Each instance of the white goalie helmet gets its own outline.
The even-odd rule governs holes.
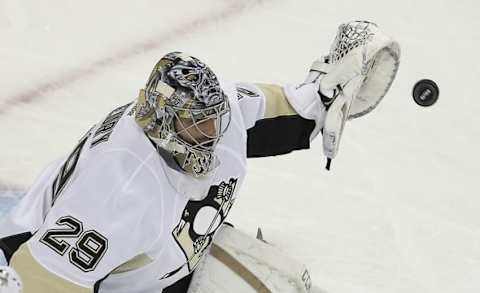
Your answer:
[[[219,161],[214,151],[216,146],[230,124],[230,107],[227,96],[223,91],[216,76],[209,67],[196,58],[179,52],[172,52],[161,58],[152,71],[145,88],[141,90],[137,101],[135,119],[147,135],[161,151],[169,153],[183,171],[195,177],[201,177],[208,174],[218,166]]]

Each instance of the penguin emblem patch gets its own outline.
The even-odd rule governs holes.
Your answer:
[[[181,220],[172,233],[173,236],[185,256],[189,271],[194,269],[210,244],[212,243],[214,235],[226,218],[234,202],[234,194],[238,179],[231,178],[228,182],[223,182],[218,185],[214,185],[210,187],[207,197],[199,201],[189,201],[183,211]]]

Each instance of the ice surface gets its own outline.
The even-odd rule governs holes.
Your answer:
[[[477,293],[480,289],[480,199],[478,193],[480,124],[478,90],[480,66],[476,59],[480,42],[480,4],[475,1],[383,1],[251,0],[247,1],[211,0],[185,3],[180,1],[140,0],[133,2],[112,1],[62,1],[50,6],[38,1],[0,0],[0,77],[0,186],[14,186],[16,190],[26,189],[44,165],[59,155],[71,150],[80,135],[114,106],[130,101],[143,85],[155,61],[169,50],[188,51],[204,60],[221,76],[228,79],[280,83],[301,82],[312,59],[328,50],[339,23],[352,19],[368,19],[379,23],[385,31],[397,38],[402,47],[402,60],[398,77],[386,98],[372,114],[347,124],[338,157],[333,163],[331,172],[325,172],[320,141],[313,142],[311,150],[281,157],[249,160],[249,173],[229,220],[238,227],[253,234],[260,224],[266,238],[305,263],[310,269],[313,282],[327,292]],[[428,108],[420,108],[411,99],[413,83],[422,78],[434,79],[441,89],[438,104]],[[13,201],[1,196],[0,212]]]
[[[18,202],[22,195],[23,194],[19,192],[5,191],[0,191],[0,218],[6,214],[11,208],[15,206],[16,202],[17,204]]]

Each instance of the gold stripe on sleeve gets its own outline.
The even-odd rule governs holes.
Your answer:
[[[23,284],[23,293],[92,293],[93,289],[82,287],[72,283],[48,271],[35,260],[31,254],[27,245],[24,242],[12,257],[10,264],[18,273]]]
[[[281,116],[293,115],[297,115],[297,113],[289,103],[281,86],[268,84],[254,84],[264,93],[266,100],[265,119],[270,118]]]
[[[135,270],[145,266],[151,263],[153,260],[148,257],[147,255],[143,254],[142,254],[135,257],[116,268],[112,273],[117,274]]]

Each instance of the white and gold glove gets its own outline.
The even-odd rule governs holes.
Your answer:
[[[331,47],[329,55],[314,62],[306,82],[314,82],[319,84],[319,95],[327,111],[323,125],[323,145],[324,153],[327,158],[327,169],[329,169],[331,160],[336,156],[346,120],[360,117],[372,111],[378,105],[389,89],[396,75],[399,66],[400,48],[398,43],[381,32],[376,24],[365,21],[355,21],[340,25],[337,35]]]

